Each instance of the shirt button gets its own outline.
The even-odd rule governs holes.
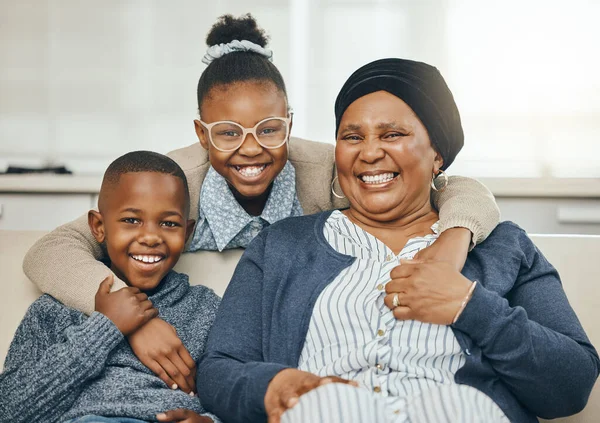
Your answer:
[[[381,387],[377,386],[376,385],[373,389],[374,392],[376,393],[380,393],[381,391]]]
[[[382,291],[384,289],[384,285],[382,284],[378,284],[377,286],[377,290]]]
[[[381,364],[377,364],[376,367],[378,370],[382,370],[383,368],[383,366]]]
[[[386,261],[391,261],[392,259],[392,255],[390,254],[389,253],[386,257]]]
[[[400,414],[400,410],[398,410],[400,409],[396,410],[392,413],[396,414]]]
[[[386,332],[382,329],[380,329],[377,331],[377,335],[379,336],[383,336],[385,333]]]

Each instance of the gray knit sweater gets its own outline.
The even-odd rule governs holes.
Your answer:
[[[0,422],[59,422],[86,415],[117,416],[128,417],[155,422],[155,414],[177,408],[186,408],[214,418],[203,409],[197,397],[191,397],[180,390],[172,390],[137,359],[126,340],[111,320],[96,311],[89,317],[62,304],[49,295],[43,295],[32,304],[16,332],[6,359],[4,372],[0,376]],[[161,318],[176,328],[178,336],[196,361],[203,352],[209,330],[214,320],[220,299],[212,290],[202,286],[190,286],[186,275],[171,271],[155,291],[148,293]]]

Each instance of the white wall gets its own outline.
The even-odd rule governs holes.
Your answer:
[[[226,13],[240,14],[251,11],[271,36],[275,62],[286,79],[295,116],[295,135],[333,143],[333,101],[344,80],[359,66],[371,60],[387,56],[413,58],[435,64],[446,77],[461,109],[467,144],[450,171],[475,176],[600,176],[600,58],[596,50],[600,34],[600,2],[591,0],[387,0],[217,0],[213,1],[115,0],[0,0],[0,170],[11,164],[65,163],[77,172],[100,173],[111,159],[131,149],[152,149],[163,153],[196,141],[191,120],[196,116],[195,86],[203,68],[204,38],[217,16]]]

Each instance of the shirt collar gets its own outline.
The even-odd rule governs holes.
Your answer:
[[[210,167],[202,185],[199,203],[200,219],[204,218],[209,225],[219,250],[222,251],[236,235],[240,233],[251,221],[257,218],[248,214],[235,199],[225,179],[211,167]],[[295,181],[295,169],[288,160],[280,173],[275,179],[264,209],[259,217],[271,224],[291,215],[293,203],[296,196]]]

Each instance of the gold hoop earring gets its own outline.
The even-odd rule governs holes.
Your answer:
[[[438,175],[433,174],[431,182],[431,187],[434,191],[439,192],[443,191],[447,186],[448,184],[448,177],[446,173],[442,170],[440,168]],[[442,185],[438,187],[438,183]]]
[[[331,184],[331,191],[334,196],[340,199],[342,199],[347,198],[343,195],[340,195],[335,192],[334,187],[335,181],[339,178],[336,175]]]

